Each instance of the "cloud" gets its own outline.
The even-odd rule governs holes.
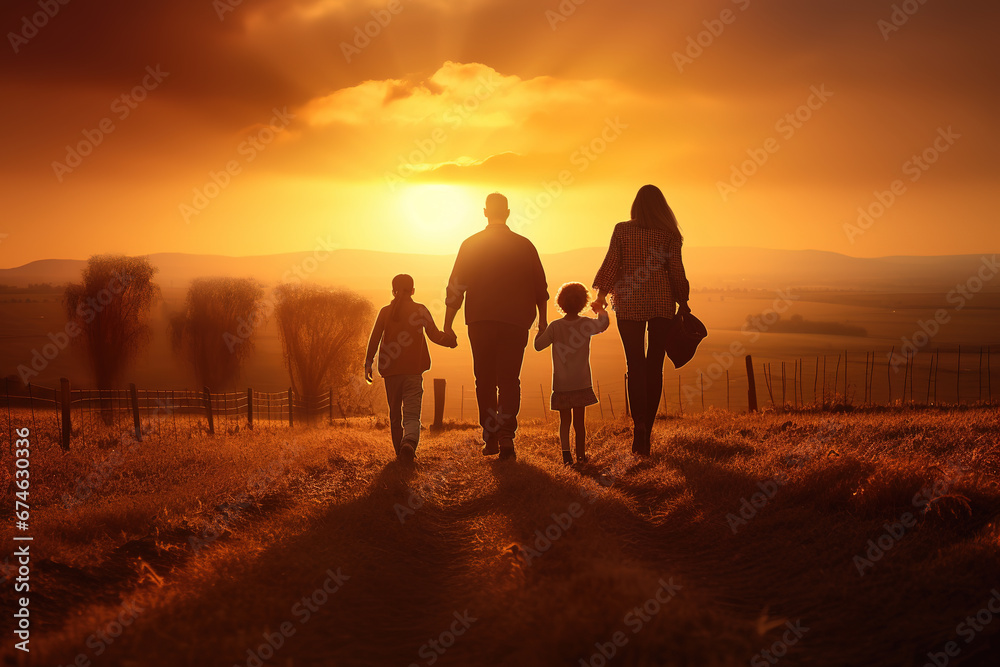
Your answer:
[[[607,118],[648,105],[649,100],[629,90],[627,86],[604,79],[576,79],[548,76],[523,77],[505,73],[485,64],[444,61],[430,75],[368,80],[315,97],[296,111],[303,120],[304,146],[335,145],[360,156],[349,165],[336,163],[335,152],[325,159],[332,170],[358,169],[362,161],[374,174],[392,173],[417,180],[453,180],[469,182],[499,178],[533,182],[566,167],[568,156],[604,126]],[[370,146],[366,155],[359,146]]]
[[[609,81],[563,80],[548,76],[535,77],[527,80],[515,75],[503,75],[487,64],[446,62],[426,80],[395,79],[369,80],[311,100],[302,109],[303,117],[313,126],[340,124],[358,126],[376,124],[413,125],[424,122],[455,127],[462,125],[479,128],[496,128],[521,126],[533,115],[541,112],[575,114],[582,107],[622,102],[626,96],[621,87]]]
[[[436,172],[447,176],[451,173],[463,171],[468,171],[474,168],[483,166],[488,162],[504,161],[508,156],[514,158],[523,157],[516,153],[510,152],[497,155],[491,155],[487,157],[478,159],[466,156],[461,156],[453,160],[437,163],[419,163],[408,165],[413,171],[425,173]]]

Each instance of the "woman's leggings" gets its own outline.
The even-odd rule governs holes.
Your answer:
[[[651,428],[657,412],[661,396],[665,351],[671,319],[658,316],[647,321],[621,320],[617,322],[626,357],[628,376],[628,394],[633,422],[644,426],[647,430]]]

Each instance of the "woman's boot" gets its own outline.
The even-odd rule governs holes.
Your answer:
[[[647,430],[645,424],[637,421],[633,425],[632,453],[638,455],[644,455],[648,454],[648,439],[646,435]]]
[[[644,429],[643,452],[641,453],[645,456],[651,456],[651,437],[653,428],[653,424],[651,421]]]

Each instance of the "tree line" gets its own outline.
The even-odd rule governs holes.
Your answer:
[[[264,287],[254,278],[196,278],[189,287],[182,309],[169,318],[168,331],[174,355],[192,369],[201,387],[222,388],[233,386],[254,350],[258,330],[271,317],[275,317],[284,361],[293,390],[304,397],[320,396],[330,388],[341,389],[347,385],[353,369],[362,367],[367,329],[374,316],[374,304],[357,293],[343,288],[328,288],[307,284],[280,284],[272,290],[272,304],[268,304]],[[114,389],[129,368],[147,348],[152,337],[151,308],[163,298],[154,277],[158,270],[144,257],[100,255],[90,257],[79,282],[67,285],[62,298],[70,329],[78,332],[72,341],[86,359],[98,389]]]

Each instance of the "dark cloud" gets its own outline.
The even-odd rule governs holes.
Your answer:
[[[396,78],[435,71],[445,60],[486,63],[506,74],[607,77],[656,89],[697,90],[751,99],[823,79],[875,94],[885,90],[939,104],[940,98],[963,99],[987,109],[998,95],[994,82],[1000,66],[994,53],[992,31],[1000,15],[999,6],[986,2],[927,2],[885,41],[876,22],[891,17],[894,3],[863,0],[779,0],[718,0],[691,7],[659,2],[586,2],[553,28],[545,12],[558,9],[559,2],[477,2],[461,6],[413,0],[348,64],[341,49],[382,5],[363,2],[344,3],[343,9],[307,15],[302,12],[319,3],[296,0],[245,0],[221,18],[209,0],[182,0],[142,3],[108,0],[100,3],[69,2],[16,54],[5,48],[2,81],[56,85],[127,87],[144,67],[159,63],[177,73],[170,95],[186,98],[187,103],[245,106],[274,103],[298,104],[316,95],[370,79]],[[718,18],[724,9],[736,18],[680,76],[672,56]],[[6,3],[0,11],[0,26],[16,32],[23,16],[39,11],[36,1]]]

